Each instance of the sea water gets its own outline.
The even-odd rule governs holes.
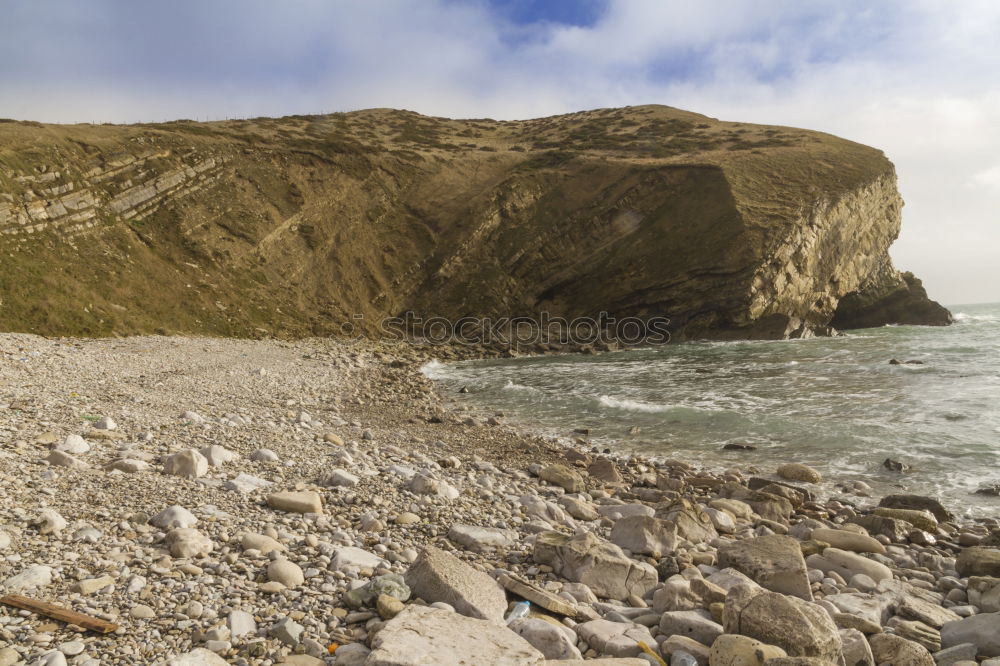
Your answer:
[[[972,493],[982,487],[1000,484],[1000,304],[952,306],[956,324],[948,327],[892,326],[848,332],[844,336],[785,341],[703,342],[664,345],[588,356],[564,355],[426,365],[423,372],[440,384],[443,392],[478,409],[504,412],[509,422],[538,433],[569,438],[574,429],[587,428],[596,447],[680,459],[712,469],[753,465],[768,473],[783,462],[802,462],[817,468],[829,482],[862,480],[874,486],[877,494],[903,491],[940,497],[956,514],[1000,516],[1000,499]],[[887,457],[911,466],[903,475],[882,467]],[[756,450],[725,451],[726,443],[748,444]],[[892,365],[890,359],[921,362]]]

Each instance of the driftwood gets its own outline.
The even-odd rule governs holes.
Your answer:
[[[104,634],[113,632],[119,629],[118,625],[45,602],[18,595],[7,595],[0,598],[0,603],[17,608],[30,611],[35,613],[89,630]]]

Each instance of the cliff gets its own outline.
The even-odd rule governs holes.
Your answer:
[[[152,125],[61,126],[0,121],[0,329],[50,334],[202,333],[241,336],[338,334],[346,323],[377,336],[381,318],[412,310],[422,316],[562,316],[669,317],[675,338],[794,337],[829,332],[831,324],[942,323],[941,310],[918,288],[883,308],[888,276],[901,280],[887,253],[899,231],[902,207],[892,165],[880,151],[825,134],[790,128],[724,122],[667,107],[647,106],[592,111],[526,121],[453,120],[383,109],[341,114],[202,123],[183,121]]]

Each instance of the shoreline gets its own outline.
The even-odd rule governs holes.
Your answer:
[[[635,658],[637,635],[666,658],[680,650],[707,661],[710,644],[677,640],[676,621],[750,636],[722,615],[737,576],[720,572],[734,568],[773,592],[775,576],[796,581],[796,593],[826,609],[842,654],[866,646],[877,651],[884,630],[916,645],[941,643],[941,626],[992,607],[972,604],[1000,590],[958,575],[956,557],[1000,526],[996,518],[958,524],[912,515],[926,529],[887,515],[875,521],[867,508],[815,497],[816,484],[696,468],[684,462],[630,454],[596,454],[454,409],[419,369],[442,348],[319,339],[294,341],[151,337],[83,340],[0,333],[0,592],[12,591],[10,581],[33,567],[38,580],[19,591],[121,624],[118,634],[96,637],[0,606],[0,664],[29,663],[54,649],[70,664],[166,663],[182,654],[204,649],[228,663],[267,664],[298,654],[300,663],[376,664],[381,644],[392,644],[395,616],[424,622],[412,598],[443,602],[412,570],[427,545],[441,548],[469,571],[496,578],[500,571],[523,578],[575,607],[574,620],[546,611],[562,629],[523,622],[518,632],[534,651],[557,646],[570,656]],[[595,578],[568,565],[565,543],[540,546],[555,531],[567,538],[581,529],[628,548],[614,560],[650,584],[621,588],[612,567]],[[348,607],[344,593],[388,574],[404,575],[412,594],[395,605],[376,597]],[[164,473],[164,458],[215,446],[212,462],[191,478]],[[315,493],[323,514],[282,511],[267,500],[275,492]],[[782,562],[765,562],[752,552],[757,540],[788,535]],[[792,655],[800,642],[830,630],[818,620],[801,637],[764,639]],[[922,617],[931,631],[909,625],[914,597],[940,610]],[[273,484],[247,493],[225,488],[242,474]],[[858,599],[875,591],[891,603],[880,610],[878,623]],[[461,616],[471,590],[445,594]],[[82,435],[85,446],[53,456],[70,435]],[[828,547],[850,554],[836,567],[822,559]],[[848,543],[865,543],[876,554],[860,555]],[[842,575],[854,567],[874,582]],[[105,416],[115,421],[113,429],[95,428]],[[272,573],[274,559],[295,565]],[[751,553],[737,556],[734,543]]]

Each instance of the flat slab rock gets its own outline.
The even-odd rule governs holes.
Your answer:
[[[419,606],[409,606],[384,626],[374,637],[372,651],[365,662],[366,666],[476,666],[487,663],[496,666],[541,666],[547,663],[543,655],[526,641],[505,626],[488,621],[471,618],[445,610]]]
[[[498,582],[509,592],[529,601],[533,604],[554,613],[574,618],[578,613],[578,608],[561,597],[546,591],[516,577],[506,574],[499,576]]]

